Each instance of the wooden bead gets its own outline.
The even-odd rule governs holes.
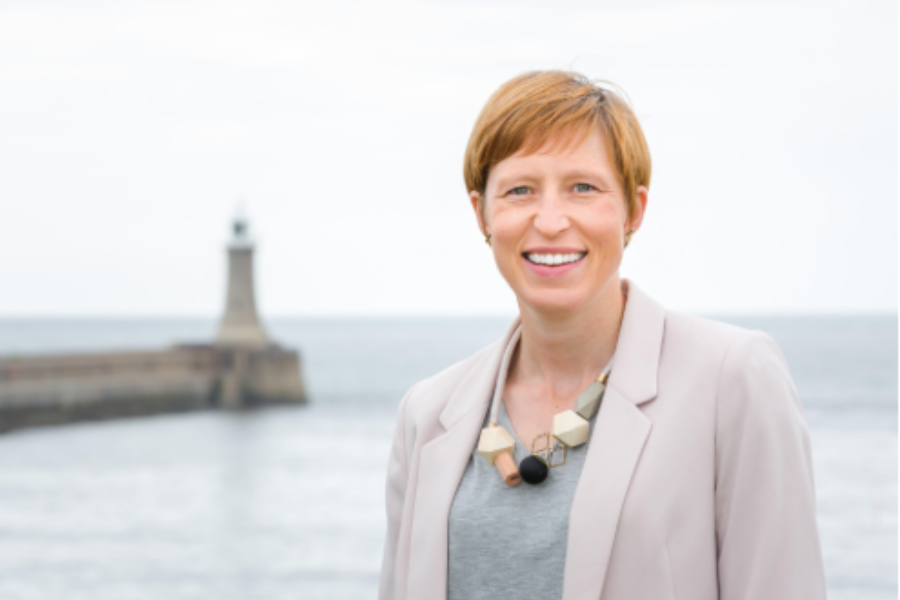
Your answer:
[[[479,454],[493,466],[497,457],[503,453],[512,453],[515,446],[514,438],[501,426],[495,424],[483,429],[479,440],[478,449]]]
[[[605,383],[596,381],[579,395],[576,405],[575,412],[584,419],[591,419],[597,412],[600,406],[605,390]]]
[[[589,436],[590,423],[571,409],[554,415],[552,430],[552,435],[562,443],[570,447],[578,446],[586,442]]]
[[[495,465],[504,481],[508,486],[513,487],[517,485],[521,482],[521,477],[518,469],[510,451],[505,451],[496,456],[495,461]]]

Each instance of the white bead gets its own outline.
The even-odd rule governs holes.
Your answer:
[[[552,434],[557,440],[570,447],[578,446],[586,442],[589,436],[590,423],[571,409],[554,415],[552,431]]]
[[[502,426],[494,425],[483,429],[479,440],[478,451],[481,455],[489,464],[494,465],[497,456],[504,452],[513,452],[515,445],[514,439]]]

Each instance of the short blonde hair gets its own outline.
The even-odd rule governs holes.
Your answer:
[[[478,117],[468,143],[464,160],[464,177],[467,190],[484,196],[490,169],[504,159],[518,152],[534,153],[552,138],[566,144],[580,141],[598,126],[604,135],[611,158],[624,191],[629,218],[633,217],[637,202],[637,186],[649,187],[651,171],[650,153],[641,127],[633,111],[621,95],[607,87],[602,87],[578,73],[551,70],[524,73],[503,84],[490,98]]]

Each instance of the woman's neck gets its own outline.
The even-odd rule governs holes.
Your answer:
[[[615,351],[625,305],[625,298],[618,275],[597,300],[582,311],[564,316],[542,314],[521,305],[522,335],[510,368],[508,381],[514,381],[519,384],[538,384],[556,398],[570,396],[574,389],[576,394],[599,374],[611,359]]]

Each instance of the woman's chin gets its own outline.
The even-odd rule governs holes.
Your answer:
[[[558,289],[550,290],[543,290],[523,291],[517,295],[521,303],[533,312],[549,318],[562,318],[582,312],[590,303],[590,298],[581,290]]]

